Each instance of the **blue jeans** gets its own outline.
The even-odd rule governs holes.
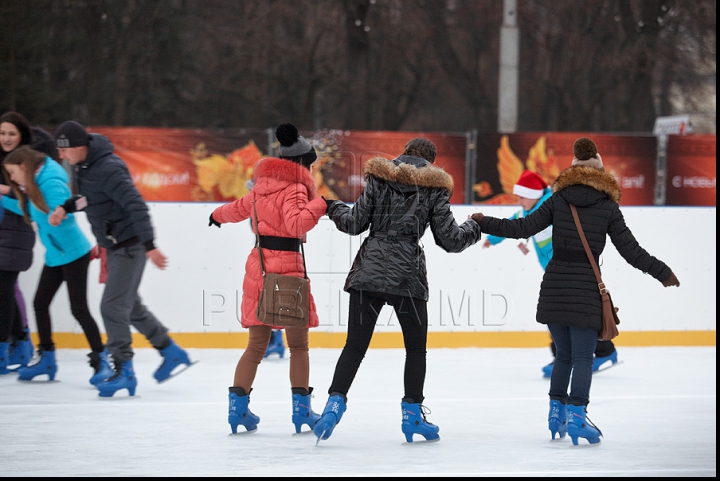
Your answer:
[[[557,350],[551,378],[549,395],[551,400],[558,400],[564,404],[571,404],[579,406],[584,406],[588,404],[592,377],[592,368],[594,352],[598,341],[598,331],[593,329],[547,324]],[[572,379],[571,390],[568,397],[568,388]]]

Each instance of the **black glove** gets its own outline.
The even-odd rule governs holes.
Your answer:
[[[479,213],[472,214],[471,218],[479,225],[480,225],[482,220],[484,217],[484,215],[482,213],[478,212]]]
[[[333,200],[329,200],[324,198],[324,196],[321,196],[322,198],[326,203],[326,212],[335,201]]]
[[[209,222],[208,226],[212,227],[210,226],[216,225],[219,229],[221,226],[221,224],[214,219],[212,213],[211,213],[209,217]]]
[[[671,273],[669,277],[664,281],[662,283],[664,287],[677,286],[678,288],[680,284],[675,274],[671,271]]]

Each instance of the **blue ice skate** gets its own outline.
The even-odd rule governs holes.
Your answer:
[[[105,398],[112,397],[118,390],[127,389],[130,397],[135,395],[137,380],[136,376],[134,372],[132,359],[125,361],[119,361],[115,360],[115,374],[109,378],[99,382],[96,386],[99,391],[99,396]]]
[[[309,390],[304,388],[292,388],[292,401],[293,407],[292,422],[295,427],[296,433],[300,433],[302,425],[307,424],[311,430],[314,428],[321,416],[311,410],[311,394],[313,390],[312,386]]]
[[[554,361],[553,361],[542,368],[544,378],[551,378],[554,365]]]
[[[18,380],[23,381],[31,381],[37,376],[44,375],[48,375],[49,381],[53,381],[55,377],[57,370],[55,351],[44,350],[41,348],[38,350],[39,360],[34,364],[19,368],[18,371],[19,375]]]
[[[249,410],[249,393],[246,393],[243,388],[237,387],[230,387],[228,396],[229,402],[229,407],[228,420],[233,434],[237,434],[237,428],[241,425],[249,432],[253,432],[257,430],[257,426],[261,419]]]
[[[19,371],[19,368],[27,366],[31,360],[34,351],[34,347],[29,335],[28,329],[25,329],[24,339],[19,339],[10,344],[8,366],[16,366],[7,370],[14,372]]]
[[[601,357],[595,357],[593,362],[592,371],[597,372],[601,370],[609,368],[612,365],[618,363],[617,350],[614,350],[609,356]],[[601,366],[609,361],[611,364],[602,369]]]
[[[600,437],[602,436],[602,432],[591,422],[586,417],[586,406],[567,405],[567,409],[568,423],[567,432],[571,438],[574,445],[578,445],[578,438],[585,438],[591,444],[596,444],[600,443]]]
[[[193,364],[190,360],[186,351],[181,348],[170,338],[170,344],[166,347],[159,350],[163,358],[163,362],[153,375],[157,382],[161,383],[182,372]],[[173,370],[180,365],[185,365],[188,366],[172,375]]]
[[[95,370],[89,381],[91,385],[97,386],[101,382],[112,377],[115,373],[109,363],[107,349],[100,352],[93,351],[89,354],[88,354],[90,366]]]
[[[282,330],[273,330],[264,358],[268,358],[271,354],[276,353],[278,354],[280,358],[284,358],[285,348]]]
[[[423,436],[427,442],[432,442],[439,441],[439,427],[433,424],[428,422],[425,415],[431,413],[426,407],[410,398],[404,398],[401,403],[402,415],[402,431],[405,435],[407,442],[412,444],[414,433]]]
[[[561,440],[567,433],[568,428],[567,423],[567,407],[558,400],[551,400],[548,418],[548,427],[551,432],[553,441],[555,439],[555,435],[558,434]]]
[[[11,371],[7,369],[9,364],[9,360],[10,342],[0,342],[0,375],[9,374]]]
[[[333,393],[329,398],[322,414],[320,418],[313,429],[314,433],[317,437],[316,446],[320,440],[327,440],[331,435],[335,427],[340,421],[346,409],[346,397],[339,393]]]

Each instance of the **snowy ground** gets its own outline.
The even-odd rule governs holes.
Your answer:
[[[167,383],[156,384],[151,376],[161,359],[154,349],[137,349],[134,363],[139,381],[136,397],[128,399],[126,390],[109,400],[99,399],[96,391],[88,382],[91,372],[83,350],[59,349],[57,382],[17,382],[15,373],[0,377],[0,464],[3,476],[506,476],[549,476],[716,477],[716,347],[618,348],[621,364],[594,376],[588,416],[604,433],[601,445],[573,447],[569,438],[552,442],[547,428],[548,380],[542,378],[541,367],[551,360],[549,349],[430,349],[424,403],[433,411],[427,418],[440,427],[440,443],[407,445],[400,429],[401,414],[403,350],[393,349],[370,349],[349,394],[348,410],[330,439],[316,446],[313,434],[294,435],[287,358],[270,357],[261,364],[251,397],[251,408],[261,419],[257,433],[231,436],[227,420],[227,391],[241,350],[217,349],[190,349],[191,358],[200,362]],[[322,411],[339,349],[315,349],[311,351],[311,383],[315,388],[314,411]]]

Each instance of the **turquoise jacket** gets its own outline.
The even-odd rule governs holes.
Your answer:
[[[552,238],[552,224],[542,231],[534,235],[532,239],[537,255],[539,261],[544,271],[553,255]],[[542,196],[530,211],[521,210],[515,213],[510,219],[514,219],[527,216],[539,208],[542,203],[552,196],[552,192],[550,188],[546,188]],[[491,235],[487,235],[486,239],[491,245],[495,245],[505,240],[505,238]]]
[[[66,219],[57,227],[51,226],[48,221],[49,215],[38,209],[32,202],[28,202],[30,218],[37,224],[37,228],[42,244],[46,248],[45,263],[49,268],[68,264],[82,257],[90,252],[91,245],[77,224],[73,214],[68,214]],[[47,156],[45,161],[35,176],[35,182],[40,190],[51,213],[61,204],[71,197],[71,193],[68,183],[68,176],[65,170],[60,164]],[[3,208],[23,216],[18,200],[3,195],[0,202]]]

